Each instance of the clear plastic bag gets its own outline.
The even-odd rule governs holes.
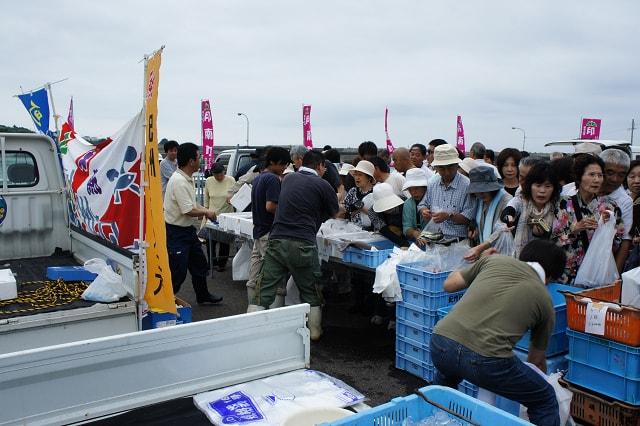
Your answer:
[[[98,258],[94,258],[86,261],[83,266],[86,270],[93,273],[98,274],[102,271],[102,269],[108,266],[105,260],[103,259]]]
[[[251,242],[245,241],[234,257],[232,261],[232,279],[235,281],[243,281],[249,279],[249,274],[251,262],[252,247]]]
[[[615,225],[615,216],[613,212],[609,210],[609,219],[605,224],[601,214],[597,228],[594,233],[586,253],[578,270],[574,283],[587,287],[595,287],[607,285],[612,283],[619,278],[617,267],[612,251],[612,244],[616,232]]]
[[[497,237],[493,245],[501,255],[513,257],[515,253],[515,244],[513,235],[510,230],[508,230],[506,226],[495,231],[491,238]]]

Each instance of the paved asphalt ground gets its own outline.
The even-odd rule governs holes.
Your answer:
[[[367,403],[372,406],[380,405],[395,397],[409,395],[414,389],[426,385],[425,381],[395,368],[395,330],[388,330],[386,325],[371,325],[369,316],[361,313],[348,313],[351,305],[351,295],[328,295],[323,313],[323,324],[324,334],[321,340],[311,345],[311,368],[326,373],[343,381],[364,394],[368,399]],[[215,271],[209,281],[210,292],[221,295],[225,298],[221,304],[213,306],[198,306],[189,277],[185,282],[177,295],[192,305],[193,320],[198,321],[241,314],[246,312],[247,302],[245,282],[231,281],[231,260],[229,265],[224,272]],[[98,423],[106,425],[146,424],[151,425],[205,425],[209,423],[205,416],[196,409],[190,397],[158,405],[153,410],[141,409]]]

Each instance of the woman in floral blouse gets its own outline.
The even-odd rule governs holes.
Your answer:
[[[605,220],[616,220],[616,232],[612,247],[613,251],[617,250],[624,233],[624,226],[622,222],[620,209],[607,196],[599,196],[603,180],[604,163],[600,158],[589,154],[582,154],[576,157],[574,164],[574,174],[576,179],[577,195],[562,197],[559,204],[557,215],[552,227],[552,239],[565,250],[567,257],[564,273],[560,281],[566,283],[572,283],[582,262],[601,215],[604,215]],[[615,218],[607,218],[606,210],[614,211]]]

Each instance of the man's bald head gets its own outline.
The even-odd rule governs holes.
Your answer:
[[[393,153],[393,159],[395,168],[398,172],[403,173],[409,169],[415,167],[411,161],[410,156],[410,152],[407,148],[401,147],[395,149]]]

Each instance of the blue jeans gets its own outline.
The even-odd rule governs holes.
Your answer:
[[[508,358],[486,357],[479,354],[459,343],[446,337],[434,333],[431,339],[430,348],[433,362],[437,370],[435,375],[434,384],[457,388],[458,384],[464,379],[480,387],[509,399],[516,401],[527,407],[529,419],[535,425],[560,426],[559,410],[554,389],[543,377],[526,365],[515,356]]]

